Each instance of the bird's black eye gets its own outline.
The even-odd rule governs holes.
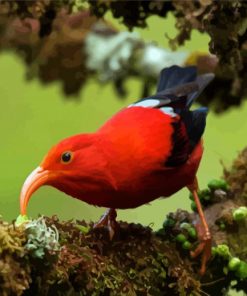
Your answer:
[[[69,163],[72,159],[72,153],[70,152],[64,152],[61,156],[61,161],[64,163]]]

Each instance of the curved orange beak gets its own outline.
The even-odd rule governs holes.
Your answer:
[[[48,170],[45,170],[41,167],[37,167],[27,178],[24,183],[21,190],[20,197],[20,207],[21,215],[26,215],[27,206],[30,198],[35,191],[41,186],[46,184],[49,179],[50,173]]]

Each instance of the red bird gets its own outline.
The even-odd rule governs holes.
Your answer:
[[[162,196],[166,198],[186,186],[193,194],[202,223],[198,227],[201,242],[192,255],[196,256],[202,253],[202,260],[201,273],[205,273],[205,267],[211,253],[211,238],[208,226],[205,219],[197,193],[197,186],[196,173],[202,156],[203,150],[201,139],[206,123],[207,108],[200,108],[194,111],[188,110],[193,102],[212,79],[214,75],[210,73],[198,76],[196,68],[192,66],[184,68],[174,66],[162,70],[160,77],[156,94],[152,96],[142,99],[120,111],[110,119],[95,133],[75,135],[60,142],[51,149],[40,164],[28,177],[23,186],[20,197],[21,214],[25,216],[28,202],[32,194],[42,185],[50,185],[74,197],[90,204],[109,208],[96,225],[96,227],[107,226],[112,239],[116,225],[116,209],[134,208],[149,202]]]

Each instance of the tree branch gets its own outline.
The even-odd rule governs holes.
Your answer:
[[[13,49],[25,60],[28,67],[27,78],[37,77],[44,83],[50,83],[58,79],[62,82],[64,93],[68,96],[77,96],[89,77],[97,77],[98,81],[112,82],[120,96],[125,96],[124,80],[134,75],[144,81],[142,95],[148,95],[158,76],[156,66],[141,67],[151,62],[146,57],[145,52],[149,45],[141,40],[129,41],[130,48],[123,48],[128,51],[129,58],[124,60],[120,70],[110,78],[105,79],[109,73],[109,67],[96,69],[88,66],[87,60],[89,56],[86,50],[87,37],[90,33],[95,34],[95,24],[104,16],[107,11],[111,11],[115,19],[121,19],[128,29],[139,27],[145,28],[147,18],[154,15],[166,18],[169,12],[175,16],[175,25],[178,30],[178,34],[174,39],[170,39],[170,44],[173,49],[183,44],[190,39],[192,30],[196,30],[207,33],[211,38],[209,49],[212,55],[193,54],[180,64],[194,64],[198,66],[199,72],[212,71],[216,73],[216,78],[211,88],[206,90],[200,101],[203,105],[210,105],[217,112],[222,112],[232,106],[239,106],[247,96],[247,76],[246,72],[247,62],[246,47],[247,27],[246,23],[247,9],[247,2],[238,0],[230,1],[194,0],[189,3],[182,1],[157,1],[153,0],[141,1],[102,1],[64,0],[54,1],[50,0],[20,1],[14,1],[0,0],[0,50]],[[110,24],[98,34],[110,44],[109,35],[117,34],[116,30]],[[121,50],[126,42],[123,41],[119,51],[115,49],[113,57],[105,60],[107,66],[115,63],[115,59],[122,62]],[[151,57],[160,57],[160,65],[166,62],[161,48],[156,47],[157,51]],[[180,62],[179,53],[168,54],[172,59]],[[97,52],[97,41],[94,45],[90,47],[89,53]],[[101,55],[108,52],[102,50]]]

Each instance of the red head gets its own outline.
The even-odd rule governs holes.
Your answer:
[[[96,134],[82,134],[67,138],[59,143],[50,150],[41,163],[39,167],[34,170],[27,178],[22,188],[20,199],[21,214],[25,215],[29,199],[34,192],[40,187],[44,185],[50,185],[75,197],[79,198],[94,186],[93,181],[96,175],[98,182],[104,178],[100,176],[99,167],[104,166],[104,161],[97,147]]]

